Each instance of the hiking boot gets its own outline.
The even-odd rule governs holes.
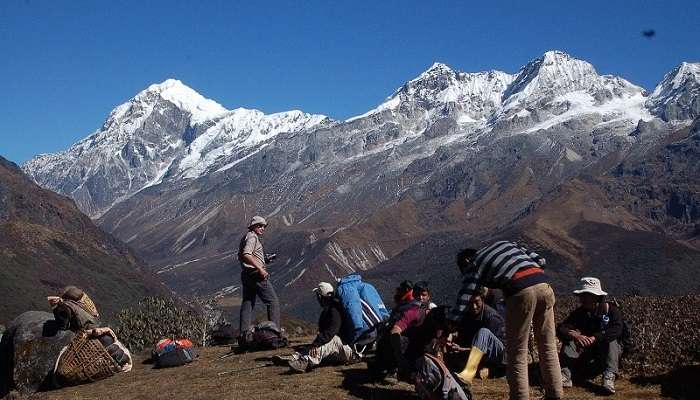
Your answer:
[[[293,359],[288,361],[288,365],[291,371],[296,372],[302,373],[307,372],[307,371],[309,367],[309,362],[307,358],[305,357],[299,357],[295,359]]]
[[[345,365],[350,365],[358,363],[362,361],[362,354],[357,352],[353,350],[350,355],[350,357],[346,360]]]
[[[602,376],[603,382],[603,388],[606,393],[610,395],[614,394],[615,392],[615,385],[614,387],[615,379],[615,373],[607,371],[605,371]]]
[[[399,383],[398,372],[399,371],[393,370],[395,371],[390,371],[385,377],[384,375],[383,381],[388,385],[396,385]]]
[[[574,386],[573,385],[571,371],[569,368],[562,368],[561,370],[562,382],[562,387],[566,388],[570,388]]]
[[[271,360],[273,364],[279,366],[283,366],[288,365],[288,362],[299,358],[302,356],[298,353],[292,353],[294,354],[284,355],[276,355],[271,358]]]

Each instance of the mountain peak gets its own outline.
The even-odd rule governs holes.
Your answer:
[[[700,93],[700,63],[696,63],[682,62],[671,71],[665,75],[663,79],[657,86],[647,102],[647,106],[656,114],[668,121],[675,120],[690,120],[700,115],[700,101],[696,101]]]
[[[566,62],[576,58],[567,53],[559,50],[551,50],[544,53],[540,58],[541,59],[546,62]]]
[[[426,73],[431,72],[453,72],[453,70],[447,65],[443,63],[438,62],[434,62],[431,66],[430,68],[429,68],[425,71]]]
[[[560,94],[567,91],[582,90],[593,86],[599,77],[595,69],[590,63],[576,58],[562,51],[552,50],[531,61],[522,68],[513,82],[504,94],[504,99],[514,97],[521,101],[539,92],[550,92],[554,94]]]
[[[170,78],[160,83],[152,84],[140,92],[127,102],[115,108],[110,115],[105,125],[108,125],[128,114],[136,104],[146,108],[152,107],[155,101],[160,98],[173,104],[181,110],[191,114],[190,123],[193,126],[204,121],[218,118],[229,111],[218,103],[210,99],[206,98],[193,89],[186,85],[178,79]]]

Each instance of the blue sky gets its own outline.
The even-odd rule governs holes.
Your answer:
[[[665,74],[682,61],[700,60],[700,1],[552,1],[544,2],[416,1],[305,1],[301,2],[163,1],[1,0],[0,9],[0,155],[20,163],[39,153],[61,151],[98,128],[112,109],[152,83],[174,77],[230,109],[241,106],[271,112],[298,109],[342,119],[365,112],[378,104],[398,87],[439,60],[461,71],[496,69],[512,72],[549,49],[560,49],[593,63],[600,73],[619,75],[650,90]],[[645,29],[656,29],[657,35],[649,40],[640,34]]]

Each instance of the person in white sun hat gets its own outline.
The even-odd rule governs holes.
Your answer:
[[[318,334],[308,349],[307,354],[295,353],[289,356],[278,357],[278,359],[287,361],[291,371],[302,373],[308,371],[322,363],[347,364],[359,361],[360,355],[341,338],[343,330],[342,306],[335,295],[333,286],[326,282],[321,282],[313,290],[322,309],[318,324]]]
[[[571,313],[557,328],[558,335],[563,343],[560,355],[560,363],[562,367],[562,379],[564,388],[573,386],[572,377],[582,380],[590,379],[602,372],[603,390],[609,394],[615,394],[614,382],[618,371],[620,357],[622,353],[621,339],[624,331],[624,322],[619,308],[612,302],[606,300],[607,292],[603,291],[600,280],[593,277],[583,277],[578,288],[572,292],[579,296],[580,306]]]
[[[261,239],[267,227],[267,221],[262,216],[254,216],[250,222],[246,233],[239,242],[238,259],[241,265],[242,301],[240,310],[239,329],[240,335],[238,339],[238,352],[246,351],[252,340],[252,316],[257,296],[267,307],[267,318],[280,328],[280,309],[278,297],[270,280],[267,266],[277,255],[270,253],[264,253]]]

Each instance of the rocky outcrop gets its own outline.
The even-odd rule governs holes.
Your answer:
[[[59,330],[52,314],[38,311],[29,311],[20,315],[10,323],[0,345],[1,354],[0,367],[0,380],[4,381],[0,387],[0,396],[6,394],[9,390],[14,389],[22,395],[28,395],[39,391],[48,390],[54,386],[53,379],[53,371],[61,350],[70,343],[74,336],[73,332]],[[5,392],[1,391],[4,386]]]

